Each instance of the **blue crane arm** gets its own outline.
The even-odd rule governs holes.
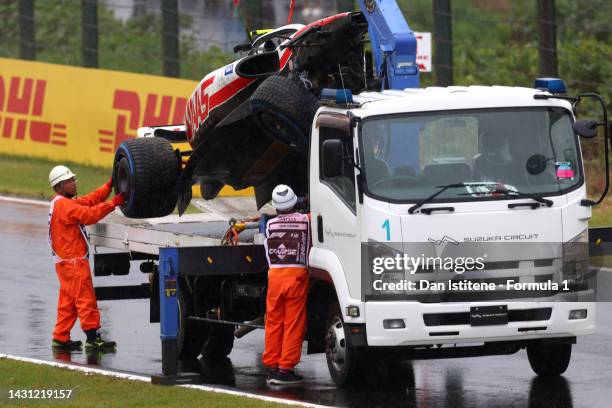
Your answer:
[[[359,0],[359,5],[368,23],[369,34],[376,73],[379,78],[383,79],[383,89],[419,88],[419,72],[416,60],[416,38],[402,14],[395,0]]]

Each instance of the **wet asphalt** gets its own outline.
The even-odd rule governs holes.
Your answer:
[[[304,355],[298,369],[305,378],[303,386],[283,389],[270,389],[265,385],[266,372],[262,366],[263,331],[255,331],[236,341],[228,360],[200,367],[207,378],[206,382],[249,392],[328,405],[354,407],[566,407],[612,407],[612,303],[599,303],[597,313],[598,331],[595,335],[579,338],[573,349],[571,363],[565,375],[555,380],[543,380],[533,375],[524,350],[510,356],[503,356],[398,362],[398,369],[394,374],[398,384],[348,390],[337,389],[329,376],[324,355]],[[149,300],[131,300],[99,302],[102,319],[102,335],[118,342],[117,353],[98,356],[88,356],[82,352],[55,356],[50,348],[51,334],[55,320],[58,284],[47,244],[47,208],[39,206],[0,201],[0,353],[50,360],[70,361],[75,364],[96,366],[120,371],[150,375],[161,373],[161,355],[158,324],[149,324]],[[93,278],[96,286],[126,285],[146,282],[148,277],[136,270],[127,276]],[[85,340],[77,324],[71,338]]]

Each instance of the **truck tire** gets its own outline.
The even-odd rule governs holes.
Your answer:
[[[197,358],[199,354],[206,337],[207,327],[195,321],[188,319],[191,309],[189,296],[179,289],[177,297],[177,301],[179,312],[179,324],[177,336],[177,350],[179,359],[189,360]]]
[[[565,372],[568,367],[571,357],[572,344],[562,344],[560,345],[551,345],[547,346],[537,345],[531,345],[527,346],[527,353],[529,362],[534,372],[540,376],[549,377],[558,376]]]
[[[327,332],[325,338],[325,350],[327,363],[330,374],[335,384],[339,387],[345,387],[357,385],[362,382],[364,357],[364,352],[349,345],[347,339],[347,333],[340,308],[336,301],[330,307],[327,322]]]
[[[166,139],[151,137],[126,140],[120,145],[115,155],[113,170],[113,180],[116,193],[124,193],[126,200],[120,208],[124,215],[131,218],[150,218],[168,215],[174,210],[178,197],[175,187],[181,170],[179,160],[170,143]]]
[[[253,117],[261,130],[269,136],[296,149],[301,150],[308,146],[312,121],[317,108],[317,98],[304,86],[300,80],[295,80],[284,76],[276,75],[265,79],[252,95],[249,102]]]
[[[210,328],[204,342],[203,343],[201,351],[202,356],[209,359],[217,359],[226,357],[232,352],[234,341],[234,326],[217,324],[210,327]]]

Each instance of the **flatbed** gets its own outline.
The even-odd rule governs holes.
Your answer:
[[[119,211],[115,211],[99,223],[87,228],[90,235],[90,242],[94,250],[99,247],[151,255],[158,255],[160,248],[169,247],[198,247],[217,246],[221,244],[221,240],[228,227],[229,218],[250,218],[257,214],[254,203],[251,197],[234,197],[236,198],[217,199],[215,205],[196,201],[196,205],[206,212],[195,214],[186,214],[181,217],[174,215],[152,219],[133,219],[123,216]],[[245,231],[240,237],[240,244],[254,244],[254,231]],[[266,207],[263,211],[272,212]]]

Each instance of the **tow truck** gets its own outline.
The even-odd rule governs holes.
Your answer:
[[[386,379],[389,362],[397,358],[442,358],[514,353],[525,348],[532,368],[538,375],[561,375],[569,365],[572,345],[579,336],[595,332],[596,275],[588,268],[588,224],[593,206],[601,202],[608,190],[608,130],[605,104],[597,94],[567,95],[561,79],[537,79],[533,88],[497,86],[462,86],[418,88],[416,41],[394,0],[361,0],[361,15],[350,19],[368,25],[373,65],[363,64],[365,84],[357,95],[346,88],[321,88],[303,146],[287,139],[286,125],[267,126],[275,145],[299,152],[293,164],[312,215],[313,245],[309,257],[310,276],[307,334],[308,353],[325,353],[331,378],[341,387],[361,382],[366,371],[377,370],[376,377]],[[226,357],[232,350],[234,339],[263,326],[267,272],[263,241],[266,214],[257,220],[250,217],[264,206],[269,188],[261,178],[251,177],[245,183],[256,183],[256,200],[240,221],[198,222],[175,218],[137,219],[116,215],[90,228],[91,245],[120,251],[94,255],[95,275],[128,274],[131,261],[143,261],[139,269],[151,275],[150,283],[135,287],[98,287],[98,299],[151,298],[151,321],[161,321],[162,373],[155,381],[162,383],[178,381],[178,359]],[[170,201],[163,199],[164,213],[191,200],[183,183],[201,182],[203,197],[224,206],[224,198],[216,197],[220,183],[241,185],[226,160],[224,166],[197,175],[194,166],[159,173],[161,188],[174,193]],[[600,127],[605,135],[606,189],[598,200],[588,199],[578,134],[585,139],[596,137]],[[181,140],[189,131],[188,127],[173,126],[141,129],[135,142],[145,157],[176,163],[183,155],[167,149],[168,140]],[[137,175],[130,161],[130,148],[119,149],[116,164],[117,190],[132,188],[135,195],[147,189],[133,185]],[[604,121],[575,120],[580,101],[591,97],[601,103]],[[255,167],[276,181],[286,168],[261,149]],[[492,284],[492,290],[428,290],[419,286],[423,280],[432,283]],[[391,260],[382,271],[374,270],[376,259]],[[481,268],[466,269],[467,260],[479,258]],[[392,261],[411,258],[411,266],[391,266]],[[434,260],[451,258],[451,269]],[[154,148],[163,144],[166,153],[157,157]],[[201,83],[192,98],[202,101]],[[201,155],[195,148],[188,160]],[[514,283],[529,290],[514,290]],[[456,269],[462,257],[463,270]]]

